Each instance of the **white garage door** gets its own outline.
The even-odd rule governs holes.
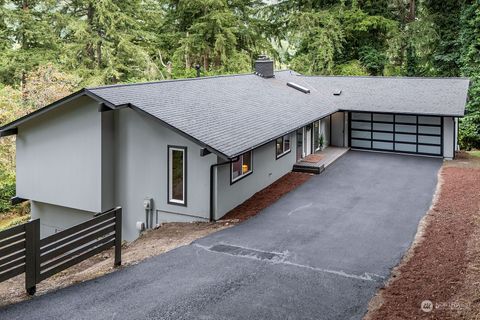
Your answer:
[[[350,146],[355,149],[361,149],[396,152],[438,156],[442,156],[443,152],[443,118],[438,116],[407,115],[403,114],[370,113],[366,112],[351,112],[349,118],[349,134]]]

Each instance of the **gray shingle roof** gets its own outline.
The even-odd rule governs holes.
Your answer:
[[[120,105],[129,103],[174,127],[228,157],[233,157],[313,121],[339,110],[355,110],[385,112],[432,114],[463,116],[469,82],[467,79],[453,78],[399,78],[377,77],[312,77],[302,76],[290,71],[277,72],[275,78],[266,79],[250,74],[128,85],[111,86],[87,89],[91,92],[115,105]],[[310,94],[305,94],[285,85],[289,80],[312,90]],[[334,96],[333,92],[342,90],[341,96]]]
[[[463,116],[468,93],[469,80],[465,78],[429,78],[397,77],[353,77],[331,76],[298,76],[300,83],[311,88],[323,97],[327,97],[337,108],[343,110],[372,111],[396,113],[409,113],[456,116]],[[342,90],[341,96],[333,96],[332,92]]]
[[[168,81],[146,84],[104,87],[88,89],[92,93],[116,105],[131,103],[138,108],[156,117],[228,157],[233,157],[257,146],[335,111],[333,107],[323,103],[319,94],[305,94],[286,86],[286,81],[276,78],[265,79],[255,75],[243,75],[203,78],[177,81]]]
[[[469,79],[457,78],[404,78],[382,77],[347,77],[303,76],[291,71],[279,71],[274,78],[265,79],[252,74],[210,77],[170,81],[108,86],[84,89],[51,105],[0,128],[0,132],[11,129],[37,115],[48,111],[59,106],[64,102],[85,94],[104,102],[110,107],[129,105],[153,116],[222,156],[231,158],[323,117],[340,110],[428,114],[456,116],[463,116],[469,83]],[[310,89],[311,93],[306,94],[287,86],[288,81]],[[340,91],[341,95],[332,95]]]

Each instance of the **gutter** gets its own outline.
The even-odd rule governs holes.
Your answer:
[[[229,164],[237,160],[238,159],[229,160],[229,161],[213,164],[210,167],[210,200],[209,217],[209,221],[211,222],[215,222],[214,201],[215,201],[214,196],[214,173],[215,173],[214,169],[222,165]]]

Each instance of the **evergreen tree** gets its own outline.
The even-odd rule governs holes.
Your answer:
[[[7,0],[2,7],[2,33],[4,41],[3,45],[4,49],[0,53],[0,82],[7,84],[16,84],[20,83],[23,88],[26,84],[26,76],[28,72],[40,64],[49,62],[56,62],[56,56],[58,39],[54,29],[53,11],[54,1],[42,0]]]

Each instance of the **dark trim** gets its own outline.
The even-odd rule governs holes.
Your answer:
[[[209,218],[210,222],[214,222],[215,220],[215,214],[214,203],[215,199],[214,194],[215,194],[214,185],[214,173],[215,173],[214,169],[219,166],[231,163],[231,162],[235,160],[229,160],[229,161],[213,164],[210,167],[210,197],[209,214]],[[217,183],[218,181],[218,174],[217,176]]]
[[[230,174],[229,172],[230,178],[230,185],[232,185],[242,180],[252,174],[254,169],[253,162],[254,161],[253,150],[249,150],[251,151],[247,151],[244,153],[250,152],[251,154],[251,168],[249,172],[238,177],[236,178],[238,179],[233,180],[232,172],[233,166],[233,162],[234,162],[238,161],[239,157],[243,155],[244,154],[237,156],[237,159],[233,161],[234,160],[230,161]]]
[[[173,205],[182,206],[187,207],[187,191],[188,187],[187,172],[188,164],[187,151],[187,147],[172,145],[167,145],[167,203]],[[179,149],[183,150],[184,154],[184,196],[183,203],[179,203],[174,201],[171,201],[170,196],[170,149]]]
[[[395,131],[382,130],[378,130],[360,129],[352,128],[352,130],[357,131],[371,132],[380,133],[394,133],[406,135],[416,135],[416,132]],[[442,135],[440,134],[436,134],[422,133],[418,133],[418,135],[423,136],[434,136],[439,137]]]
[[[108,106],[104,103],[101,103],[98,108],[98,112],[104,113],[102,112],[107,112],[115,110],[114,108]]]
[[[203,157],[207,155],[211,154],[211,150],[210,152],[209,150],[205,148],[201,148],[200,152],[200,156]]]
[[[373,151],[385,153],[396,153],[410,155],[416,155],[427,156],[437,158],[442,158],[443,156],[444,155],[440,155],[431,153],[425,153],[417,152],[419,153],[406,151],[396,150],[396,151],[384,149],[367,148],[359,147],[351,147],[351,151],[352,150],[372,151]]]
[[[1,127],[0,131],[5,131],[9,129],[15,128],[26,121],[36,117],[49,111],[55,108],[64,103],[68,102],[86,94],[84,89],[75,92],[55,102],[37,110],[32,112],[9,123]]]
[[[465,115],[463,114],[447,114],[429,113],[425,113],[405,112],[390,112],[384,111],[360,110],[344,109],[340,109],[335,112],[345,112],[366,113],[387,114],[408,115],[430,116],[445,117],[462,117]]]
[[[21,197],[16,196],[11,198],[11,205],[17,205],[24,202],[28,201],[28,199],[21,198]]]
[[[280,137],[273,141],[274,142],[275,156],[275,160],[277,160],[283,157],[291,152],[292,146],[291,144],[292,140],[291,133],[285,135],[281,137]],[[282,146],[284,142],[284,137],[288,135],[289,137],[290,135],[290,139],[289,150],[286,151],[279,155],[277,155],[276,140],[281,139],[282,139]]]
[[[442,124],[426,124],[415,122],[407,123],[409,122],[395,122],[395,124],[400,125],[414,125],[432,127],[438,127]],[[352,119],[351,121],[355,122],[359,122],[370,123],[370,122],[388,124],[393,124],[394,122],[383,121],[379,121],[373,120],[374,121],[366,120],[362,120]],[[438,117],[441,118],[443,117]]]
[[[13,135],[17,135],[18,133],[18,128],[11,128],[13,129],[9,129],[2,131],[0,131],[0,137],[4,137]]]

